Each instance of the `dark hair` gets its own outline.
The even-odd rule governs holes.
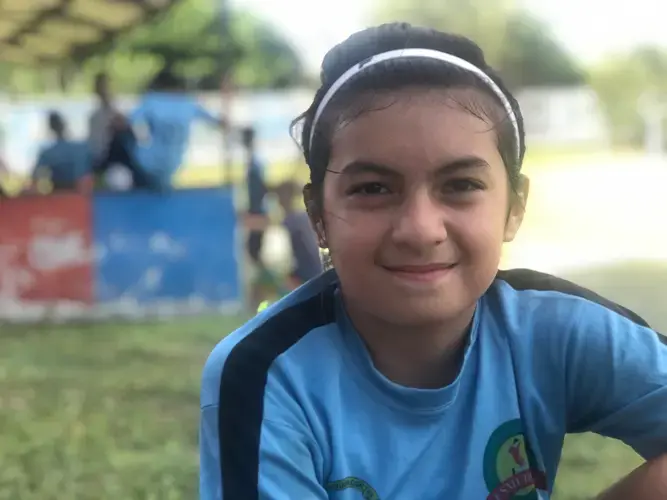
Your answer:
[[[256,133],[255,129],[249,126],[241,129],[241,140],[244,147],[248,148],[253,146],[254,144]]]
[[[55,111],[50,111],[48,114],[48,125],[50,130],[56,134],[61,134],[65,132],[66,124],[64,118],[59,112]]]
[[[426,87],[455,88],[474,88],[489,96],[500,109],[504,110],[500,99],[487,84],[472,72],[436,60],[409,58],[392,59],[369,66],[346,82],[327,106],[317,123],[311,148],[310,139],[314,116],[325,95],[337,79],[353,66],[364,62],[375,55],[397,49],[416,48],[429,49],[447,53],[469,62],[490,77],[506,97],[515,115],[520,144],[516,144],[514,125],[506,115],[496,123],[499,151],[506,167],[512,189],[516,190],[520,178],[519,174],[525,151],[523,119],[517,102],[491,67],[486,63],[482,50],[472,41],[464,37],[415,26],[405,23],[392,23],[369,28],[354,34],[328,52],[324,58],[320,74],[321,86],[317,91],[310,107],[292,123],[292,134],[301,146],[305,160],[309,167],[314,200],[321,204],[321,190],[330,154],[331,138],[337,126],[367,109],[368,103],[359,102],[361,97],[384,91],[392,91],[409,86],[422,85]],[[498,113],[480,107],[480,103],[466,104],[466,109],[475,114],[491,118]]]
[[[174,73],[170,67],[165,67],[154,76],[149,85],[149,90],[158,92],[179,91],[185,90],[186,84],[184,79]]]

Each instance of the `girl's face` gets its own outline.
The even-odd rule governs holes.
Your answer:
[[[507,174],[498,150],[496,133],[492,125],[456,104],[456,98],[470,99],[472,90],[429,91],[412,89],[377,98],[382,102],[340,128],[333,137],[331,158],[324,181],[321,238],[329,249],[348,306],[396,325],[415,326],[456,318],[471,311],[477,300],[491,284],[498,269],[502,244],[514,238],[523,217],[523,203],[512,204]],[[521,195],[525,203],[526,182]]]

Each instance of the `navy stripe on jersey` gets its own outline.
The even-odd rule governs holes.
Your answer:
[[[259,462],[260,437],[263,417],[265,387],[269,371],[276,358],[285,352],[311,331],[334,321],[334,285],[307,300],[277,313],[238,343],[229,354],[223,368],[220,385],[218,418],[220,449],[220,463],[224,500],[258,500]]]
[[[612,301],[607,299],[592,291],[569,281],[548,274],[526,269],[512,269],[514,270],[498,271],[497,278],[506,282],[514,289],[519,290],[552,291],[563,293],[586,299],[617,313],[643,327],[651,328],[649,324],[640,316],[632,311]],[[667,337],[655,331],[661,342],[667,345]]]

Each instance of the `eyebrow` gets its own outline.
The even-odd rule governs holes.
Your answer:
[[[358,175],[371,173],[387,177],[402,175],[391,167],[370,161],[358,160],[348,164],[341,170],[341,174],[350,175]],[[437,169],[436,175],[451,174],[463,170],[467,170],[481,168],[489,168],[488,162],[477,156],[465,156],[449,162],[447,162]]]

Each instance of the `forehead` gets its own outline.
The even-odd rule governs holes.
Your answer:
[[[423,169],[439,167],[445,162],[454,161],[461,157],[477,156],[488,163],[502,166],[495,123],[492,117],[495,104],[488,97],[477,91],[464,89],[426,90],[422,88],[405,90],[374,96],[363,104],[363,111],[340,125],[333,136],[331,162],[337,164],[345,164],[360,160],[377,162],[397,168]]]

